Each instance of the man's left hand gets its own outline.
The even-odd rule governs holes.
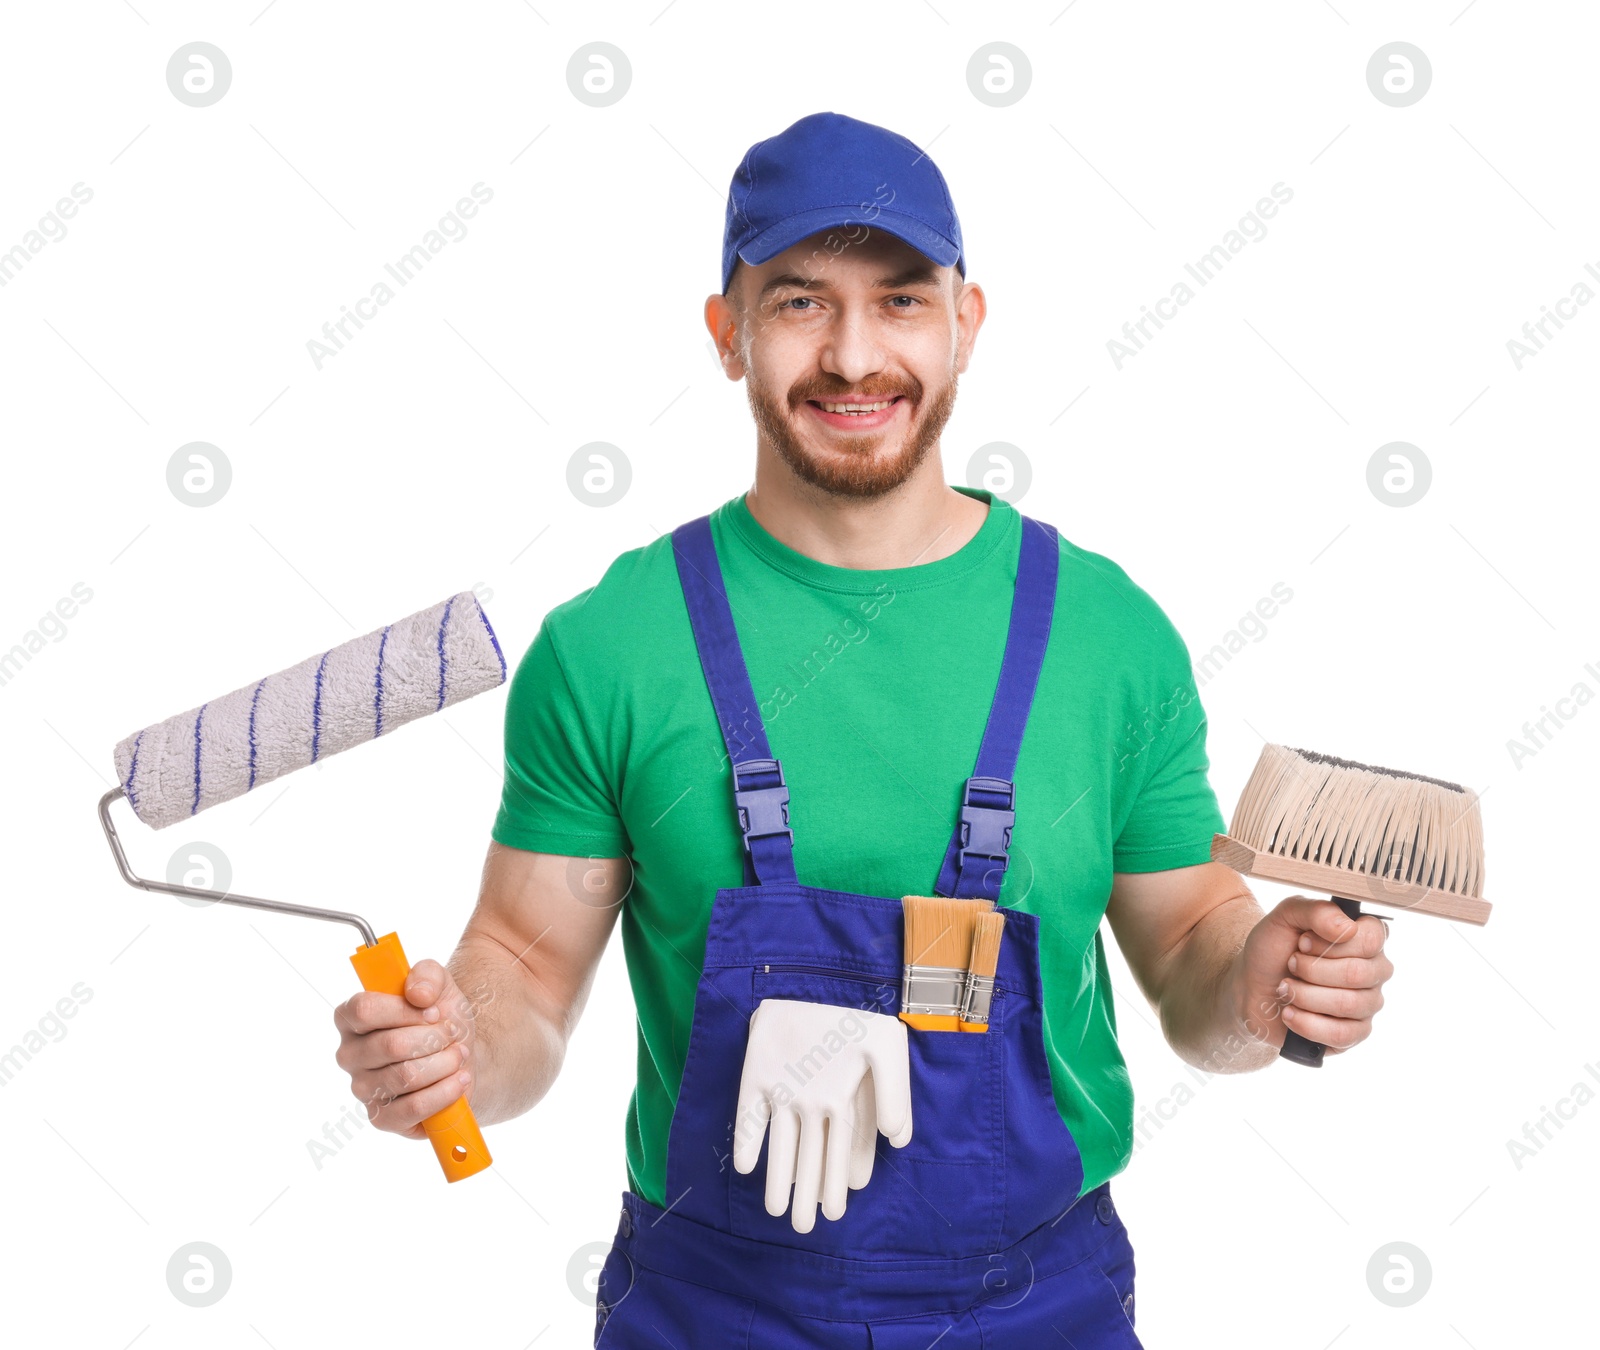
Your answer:
[[[1337,1054],[1371,1035],[1373,1015],[1384,1005],[1382,986],[1393,974],[1393,965],[1383,951],[1388,929],[1377,915],[1363,915],[1353,922],[1331,901],[1292,895],[1279,903],[1250,931],[1233,970],[1238,1016],[1253,1037],[1282,1047],[1285,1027]]]

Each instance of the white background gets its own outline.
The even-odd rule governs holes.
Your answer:
[[[1502,1347],[1589,1336],[1599,1104],[1585,1101],[1520,1168],[1507,1143],[1600,1071],[1591,977],[1594,702],[1518,765],[1507,743],[1578,683],[1600,692],[1593,588],[1594,384],[1600,305],[1587,306],[1519,371],[1505,344],[1600,263],[1593,157],[1595,24],[1587,6],[1436,3],[892,4],[838,8],[712,4],[238,5],[104,2],[9,9],[0,60],[0,250],[12,248],[80,181],[93,199],[0,290],[6,557],[0,650],[20,641],[80,581],[93,597],[0,691],[8,894],[0,1048],[21,1042],[80,982],[92,995],[5,1084],[7,1323],[21,1339],[90,1346],[588,1345],[593,1316],[580,1276],[615,1230],[634,1045],[632,1004],[616,937],[557,1085],[528,1117],[491,1128],[491,1172],[447,1188],[425,1148],[364,1128],[319,1169],[306,1145],[357,1104],[333,1058],[332,1006],[354,990],[350,930],[135,892],[118,879],[93,815],[116,741],[137,728],[474,586],[514,663],[549,608],[596,581],[610,559],[747,487],[754,439],[743,394],[712,365],[700,310],[717,276],[726,183],[747,146],[825,108],[887,125],[929,148],[950,183],[990,314],[943,446],[952,482],[983,443],[1011,442],[1033,468],[1022,508],[1117,561],[1167,609],[1198,659],[1281,581],[1294,596],[1201,690],[1225,816],[1266,739],[1454,779],[1482,792],[1493,919],[1484,930],[1401,915],[1389,943],[1397,971],[1371,1041],[1325,1066],[1210,1079],[1150,1134],[1114,1188],[1138,1252],[1138,1328],[1147,1345]],[[240,892],[358,910],[420,957],[448,955],[470,908],[499,790],[503,689],[156,836],[118,808],[134,868],[155,876],[194,839],[223,849]],[[469,228],[319,371],[306,346],[479,181],[494,191]],[[1294,199],[1120,371],[1105,345],[1281,181]],[[1190,1079],[1117,958],[1118,1010],[1142,1116]],[[168,57],[195,39],[227,52],[233,84],[211,107],[186,107],[166,86]],[[168,1292],[167,1259],[191,1240],[219,1246],[233,1267],[227,1296],[198,1310]],[[1395,39],[1427,52],[1433,84],[1412,107],[1388,107],[1367,88],[1368,57]],[[597,510],[566,487],[573,451],[597,439],[622,448],[634,478],[620,503]],[[592,40],[619,46],[633,67],[626,96],[595,109],[568,90],[568,58]],[[168,491],[165,466],[191,440],[217,445],[233,467],[227,495],[198,509]],[[1391,440],[1417,445],[1433,468],[1428,493],[1403,509],[1368,490],[1367,462]],[[1421,1301],[1395,1309],[1369,1291],[1368,1261],[1392,1240],[1419,1246],[1433,1271]],[[972,53],[999,40],[1027,54],[1032,85],[1009,107],[984,104],[966,83]]]

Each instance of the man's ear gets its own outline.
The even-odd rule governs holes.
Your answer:
[[[957,334],[957,350],[956,370],[959,375],[967,372],[977,336],[986,316],[986,298],[980,286],[976,283],[962,282],[958,292],[956,312]]]
[[[738,340],[740,321],[736,303],[718,293],[707,297],[704,309],[704,319],[709,333],[712,354],[728,378],[734,382],[744,377],[745,371]]]

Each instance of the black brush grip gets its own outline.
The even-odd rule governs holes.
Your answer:
[[[1294,1063],[1309,1067],[1321,1067],[1324,1059],[1325,1046],[1300,1035],[1296,1031],[1286,1029],[1285,1041],[1280,1050],[1280,1056]],[[1361,916],[1360,901],[1339,897],[1332,897],[1334,901],[1349,918],[1356,921]]]

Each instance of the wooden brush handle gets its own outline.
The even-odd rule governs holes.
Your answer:
[[[421,1123],[448,1182],[454,1182],[484,1170],[491,1165],[492,1159],[466,1097],[465,1095]],[[395,932],[389,932],[374,947],[360,947],[350,958],[365,990],[401,995],[411,968]]]
[[[1280,1052],[1280,1056],[1298,1064],[1310,1067],[1322,1067],[1326,1047],[1291,1030],[1286,1030],[1285,1040]],[[1333,900],[1349,918],[1356,921],[1362,914],[1359,901],[1335,896]]]

